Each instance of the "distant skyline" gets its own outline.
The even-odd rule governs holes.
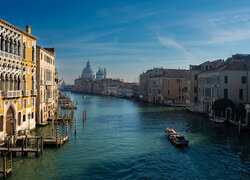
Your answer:
[[[188,69],[189,64],[199,64],[205,61],[219,59],[225,59],[237,53],[249,54],[250,24],[250,1],[245,0],[239,1],[230,0],[224,1],[213,0],[165,1],[132,0],[124,1],[73,1],[60,1],[56,0],[52,1],[5,1],[1,2],[0,18],[24,30],[26,25],[30,25],[32,34],[39,38],[37,44],[43,47],[56,47],[56,65],[60,79],[63,77],[66,83],[73,83],[73,80],[80,75],[88,60],[89,60],[93,69],[97,71],[99,67],[106,67],[108,72],[108,77],[116,78],[120,78],[130,82],[138,81],[139,74],[146,70],[154,67],[175,68],[184,68]]]

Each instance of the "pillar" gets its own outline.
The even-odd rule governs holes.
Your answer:
[[[18,43],[17,47],[17,51],[19,52],[17,52],[20,57],[21,54],[21,50],[20,46],[21,48],[20,43]]]
[[[5,81],[6,81],[4,77],[0,80],[2,80],[1,83],[2,87],[1,85],[3,91],[5,91]]]
[[[10,43],[10,53],[14,54],[14,45],[13,47],[14,43],[13,45],[13,40],[11,40]]]
[[[9,87],[8,86],[9,82],[8,84],[9,79],[7,77],[5,80],[5,93],[7,93]]]
[[[6,39],[6,52],[8,52],[9,54],[10,50],[10,43],[9,39]]]
[[[5,51],[5,38],[3,38],[2,43],[2,51]]]

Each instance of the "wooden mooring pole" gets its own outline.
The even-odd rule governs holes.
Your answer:
[[[56,129],[56,145],[58,148],[59,140],[59,126],[57,126]]]
[[[76,137],[76,133],[77,123],[77,119],[75,117],[75,135]]]
[[[68,138],[68,121],[66,121],[66,135]]]
[[[84,108],[83,110],[83,120],[85,120],[85,114],[84,116],[85,112],[84,114]]]
[[[5,179],[6,175],[6,153],[4,153],[4,156],[3,159],[4,157],[3,162],[3,176]]]
[[[54,115],[52,118],[52,132],[53,134],[54,126]]]
[[[85,109],[85,121],[86,119],[86,107]]]

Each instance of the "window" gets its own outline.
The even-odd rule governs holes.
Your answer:
[[[23,122],[27,121],[26,120],[26,115],[23,115]]]
[[[194,90],[194,92],[197,93],[197,87],[195,85]]]
[[[43,60],[43,54],[41,52],[41,60]]]
[[[170,87],[171,82],[172,81],[168,80],[168,87]]]
[[[197,80],[197,74],[195,74],[195,80]]]
[[[243,89],[239,89],[239,99],[243,99]]]
[[[23,102],[23,109],[27,108],[26,107],[26,99],[24,99]]]
[[[32,47],[32,61],[36,60],[35,59],[35,50],[33,45]]]
[[[23,59],[26,59],[26,44],[24,42],[23,47]]]
[[[242,76],[242,80],[241,78],[242,84],[246,84],[246,76]]]
[[[224,76],[224,83],[227,84],[228,82],[228,76]]]
[[[34,107],[34,98],[32,98],[32,107]]]
[[[3,131],[3,116],[0,116],[0,131]]]
[[[33,120],[34,116],[34,112],[31,113],[31,117]]]
[[[168,90],[168,95],[170,95],[170,90]]]
[[[18,115],[18,126],[22,125],[21,124],[21,112],[19,112]]]
[[[224,98],[228,98],[228,89],[224,89]]]

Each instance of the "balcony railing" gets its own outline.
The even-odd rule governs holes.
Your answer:
[[[52,86],[53,84],[53,82],[51,81],[45,81],[45,85],[49,85]]]
[[[46,103],[50,103],[52,100],[52,98],[48,98],[47,100],[46,98]]]
[[[5,96],[7,98],[11,98],[20,97],[21,95],[21,90],[8,90]]]
[[[37,94],[37,90],[31,90],[31,94],[32,96],[36,96]]]
[[[29,90],[23,90],[22,92],[23,96],[29,96]]]
[[[18,55],[13,54],[5,52],[0,50],[0,57],[4,58],[8,58],[8,59],[17,61],[21,61],[21,57]]]

